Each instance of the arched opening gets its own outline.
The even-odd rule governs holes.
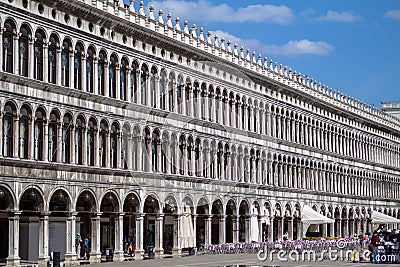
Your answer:
[[[61,260],[65,260],[64,259],[66,252],[67,236],[67,225],[66,225],[68,213],[70,209],[71,200],[67,194],[64,190],[59,189],[54,192],[51,198],[49,205],[49,210],[51,214],[49,221],[49,252],[54,251],[59,251],[61,256]]]
[[[244,200],[242,200],[239,207],[239,242],[249,242],[250,237],[249,234],[249,229],[250,225],[249,220],[249,208],[247,202]]]
[[[100,211],[102,212],[100,226],[100,247],[102,254],[106,254],[106,248],[110,248],[115,249],[116,245],[115,241],[118,240],[119,225],[118,224],[119,215],[118,213],[119,209],[119,205],[117,197],[113,192],[107,192],[104,196],[101,202]]]
[[[206,227],[208,227],[206,224],[206,219],[208,219],[209,209],[208,203],[206,199],[205,198],[201,198],[196,208],[197,219],[196,222],[196,237],[197,237],[196,241],[196,246],[197,248],[201,248],[205,246],[207,240],[209,242],[208,237],[206,241]]]
[[[164,254],[172,254],[172,252],[173,248],[177,247],[178,244],[176,244],[177,240],[174,236],[180,234],[176,231],[178,228],[177,221],[175,215],[177,211],[177,204],[173,196],[168,196],[165,200],[163,210],[164,215],[163,236],[163,244]]]
[[[39,248],[38,244],[43,244],[45,235],[44,236],[45,227],[49,219],[49,214],[44,212],[44,204],[43,197],[39,191],[31,185],[23,194],[20,201],[19,209],[21,212],[20,218],[19,245],[19,255],[22,261],[37,261],[40,254],[47,257],[48,251],[43,251],[43,247]]]
[[[85,258],[85,252],[83,244],[85,238],[90,237],[91,240],[96,240],[92,234],[100,234],[98,233],[94,233],[95,227],[93,219],[95,215],[96,207],[96,202],[94,197],[92,193],[88,190],[84,190],[79,194],[76,205],[76,209],[77,213],[76,218],[76,234],[78,238],[79,236],[79,241],[76,248],[76,252],[79,258]],[[91,248],[94,249],[94,243]]]
[[[223,215],[223,205],[221,201],[216,199],[213,203],[212,208],[211,217],[211,244],[217,244],[224,243],[224,242],[223,238],[225,233],[221,232],[223,231],[223,223],[221,215]]]
[[[157,221],[159,213],[159,203],[156,198],[152,196],[148,196],[145,200],[143,210],[144,215],[145,213],[144,222],[143,232],[144,242],[144,249],[147,254],[150,247],[153,247],[159,245],[156,239],[156,236],[159,236],[160,230],[160,226]]]
[[[10,223],[9,224],[10,211],[14,208],[13,198],[9,190],[5,187],[0,185],[0,262],[5,262],[9,254],[9,240],[10,238],[9,233]]]
[[[236,225],[237,227],[236,207],[236,203],[231,199],[227,202],[226,209],[226,213],[225,211],[226,216],[225,227],[226,233],[225,235],[226,239],[226,243],[231,243],[236,241],[236,236],[233,235],[237,232]]]
[[[123,224],[124,249],[124,254],[130,256],[135,256],[135,252],[137,245],[136,240],[137,236],[137,232],[138,227],[136,225],[136,221],[139,211],[139,200],[135,194],[131,193],[127,195],[124,201],[123,208],[124,215]]]

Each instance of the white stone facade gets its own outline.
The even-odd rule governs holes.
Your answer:
[[[123,6],[122,1],[76,0],[63,1],[0,0],[0,121],[0,236],[7,236],[2,241],[0,256],[10,265],[18,265],[24,261],[36,261],[45,266],[51,251],[61,251],[66,263],[76,264],[78,257],[74,239],[78,232],[91,238],[90,262],[99,261],[107,246],[115,250],[114,260],[123,260],[124,237],[136,234],[136,258],[141,258],[146,247],[146,230],[151,228],[156,254],[181,253],[179,223],[184,206],[189,206],[196,232],[196,245],[215,243],[261,241],[264,231],[269,240],[281,239],[284,232],[289,232],[290,238],[301,238],[301,209],[306,204],[337,222],[318,229],[325,236],[352,236],[355,232],[371,230],[371,212],[375,209],[399,218],[400,140],[400,120],[318,83],[305,76],[210,35],[185,22],[182,30],[178,18],[173,25],[171,15],[165,23],[161,11],[156,19],[152,7],[146,15],[143,2],[138,10]],[[252,240],[251,218],[257,216],[259,240]]]

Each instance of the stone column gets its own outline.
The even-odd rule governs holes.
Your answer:
[[[32,117],[27,120],[29,120],[28,125],[28,129],[25,130],[29,131],[28,146],[29,147],[28,152],[28,158],[32,160],[35,159],[36,159],[35,150],[36,144],[37,146],[35,139],[35,123],[36,117]],[[19,137],[19,132],[18,134],[18,139]]]
[[[69,82],[69,86],[70,88],[74,88],[75,81],[74,80],[74,53],[72,49],[69,52]]]
[[[14,151],[10,153],[12,154],[9,156],[14,157],[12,156],[19,158],[19,148],[20,144],[19,129],[19,116],[16,116],[12,119],[14,119],[14,127],[13,132],[15,137],[13,147]]]
[[[122,155],[121,148],[121,135],[122,135],[120,131],[119,133],[117,133],[116,150],[116,155],[117,159],[116,160],[116,168],[123,168],[123,163],[121,161],[121,153]]]
[[[182,215],[178,214],[174,217],[173,239],[173,254],[175,255],[179,255],[181,254],[180,239],[180,224],[181,216]]]
[[[66,223],[66,247],[65,260],[65,264],[70,265],[75,265],[77,264],[78,256],[76,252],[75,242],[76,234],[76,213],[72,213],[68,215]]]
[[[99,58],[95,57],[93,59],[93,93],[99,95],[100,95],[99,89],[98,86],[99,86],[98,81],[98,59]]]
[[[105,97],[109,97],[110,96],[109,89],[109,67],[108,62],[109,61],[105,60],[104,65],[104,95]],[[108,152],[107,154],[109,154]]]
[[[144,254],[144,243],[143,232],[144,224],[143,226],[144,218],[145,214],[138,214],[136,218],[136,249],[135,260],[142,259],[142,258]]]
[[[205,246],[206,246],[211,244],[211,219],[209,215],[205,218]]]
[[[126,149],[125,153],[126,153],[125,157],[127,162],[127,166],[128,170],[132,170],[133,169],[132,162],[132,135],[128,133],[127,139]]]
[[[231,166],[232,168],[231,155],[229,151],[225,153],[227,153],[227,163],[225,173],[226,173],[225,178],[225,180],[234,180],[232,179]]]
[[[203,99],[204,103],[204,119],[207,121],[209,121],[210,116],[209,103],[209,97],[207,89],[205,90],[207,91],[205,91]]]
[[[133,70],[137,73],[135,74],[136,80],[134,81],[136,85],[136,89],[137,89],[135,93],[136,93],[136,96],[132,96],[135,98],[137,104],[142,104],[141,99],[141,94],[140,79],[141,81],[140,75],[140,71],[138,68],[137,70]]]
[[[120,76],[120,68],[119,64],[117,64],[115,70],[116,70],[115,72],[116,78],[115,76],[116,82],[116,86],[115,91],[116,89],[115,95],[114,97],[118,100],[122,99],[121,98],[120,89],[121,91]]]
[[[268,238],[269,242],[274,242],[273,229],[274,231],[274,218],[272,217],[270,217],[269,233],[269,237]]]
[[[0,39],[2,43],[1,42],[0,49],[0,71],[3,71],[4,67],[3,69],[3,35],[2,37],[3,33],[3,29],[0,29]],[[29,54],[31,54],[30,52]]]
[[[196,176],[197,169],[196,168],[195,151],[195,144],[193,144],[191,148],[192,148],[190,152],[191,154],[191,158],[190,162],[191,168],[191,174],[192,176]]]
[[[55,80],[57,85],[61,86],[61,76],[62,72],[61,68],[62,64],[61,53],[62,52],[61,48],[57,48],[56,53],[56,78]]]
[[[110,140],[110,133],[108,129],[107,129],[105,133],[105,144],[106,144],[104,149],[106,150],[105,157],[105,166],[106,168],[110,168],[111,167],[110,160],[111,153]]]
[[[19,41],[18,43],[19,38],[19,34],[17,32],[17,34],[13,36],[13,51],[14,61],[13,65],[14,69],[14,74],[19,75],[19,50]]]
[[[157,160],[156,164],[157,166],[156,165],[157,168],[153,171],[157,172],[161,172],[162,170],[161,165],[162,165],[161,148],[162,148],[161,144],[161,140],[159,140],[161,139],[157,140],[156,144],[157,148],[157,154],[156,156]]]
[[[3,112],[0,111],[0,159],[3,155],[3,149],[4,151],[3,144],[3,137],[4,139],[3,132]],[[2,63],[0,60],[0,71],[1,69],[1,64],[2,66],[1,62]],[[1,29],[0,31],[0,39],[1,37]],[[1,57],[0,59],[1,61]]]
[[[225,221],[226,215],[221,215],[219,219],[219,243],[221,244],[225,243],[226,238],[225,237],[226,233],[225,228]]]
[[[120,261],[118,262],[124,261],[123,239],[123,219],[124,213],[120,213],[119,212],[118,217],[115,218],[115,242],[114,261]]]
[[[38,262],[39,266],[47,266],[48,261],[50,260],[49,253],[49,213],[42,213],[39,217],[39,227],[38,232],[39,230],[39,253]]]
[[[92,218],[91,225],[92,223],[91,232],[91,240],[92,242],[90,256],[90,263],[99,263],[101,260],[100,236],[100,217],[102,213],[95,213]]]
[[[142,160],[143,156],[142,147],[143,146],[142,142],[142,138],[141,136],[137,136],[136,139],[137,145],[136,143],[137,153],[136,157],[137,161],[137,171],[142,171],[143,169],[143,165]]]
[[[233,230],[233,243],[235,243],[239,241],[239,221],[237,215],[235,216],[233,216],[232,220],[233,228],[232,226]]]
[[[48,75],[49,71],[48,58],[48,44],[45,39],[44,41],[43,39],[43,81],[45,82],[49,82],[49,78]]]
[[[19,232],[20,216],[21,212],[19,211],[15,211],[10,214],[8,219],[9,221],[9,230],[8,251],[8,257],[6,258],[7,264],[7,266],[19,266],[20,264],[19,249],[19,238],[20,230]]]
[[[164,252],[163,247],[163,224],[164,214],[157,214],[155,226],[155,254],[159,257],[161,257],[162,256]]]
[[[48,121],[46,120],[43,121],[44,136],[43,145],[42,143],[43,151],[43,161],[47,162],[48,160],[49,162],[48,151],[49,153],[48,149],[49,139],[48,132]]]

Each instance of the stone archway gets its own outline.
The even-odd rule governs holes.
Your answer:
[[[91,262],[99,261],[100,246],[97,243],[99,233],[97,233],[97,226],[96,224],[100,222],[99,214],[96,214],[96,201],[94,196],[90,190],[83,190],[79,195],[77,199],[76,206],[76,212],[75,239],[75,243],[77,246],[75,248],[75,252],[78,258],[83,258],[84,251],[82,248],[83,239],[89,235],[92,242],[91,246],[90,259]],[[78,242],[78,237],[80,241],[82,238],[82,242]],[[79,243],[79,245],[76,244]]]
[[[145,253],[148,253],[149,249],[155,248],[155,252],[159,255],[163,253],[162,248],[162,232],[163,218],[160,214],[160,208],[159,201],[153,196],[147,196],[144,202],[143,212],[144,214],[144,222],[143,233],[144,243],[143,241]]]
[[[139,204],[140,202],[137,196],[133,193],[129,193],[126,197],[123,204],[123,211],[124,215],[123,222],[123,238],[124,254],[130,256],[136,256],[136,249],[138,246],[137,238],[138,238],[137,230],[140,229],[140,225],[137,225],[139,212]]]
[[[195,228],[197,240],[196,238],[196,245],[198,249],[199,249],[206,245],[210,244],[210,233],[209,224],[210,220],[209,215],[209,206],[208,202],[206,198],[201,198],[198,202],[196,209],[196,223]]]
[[[15,220],[16,216],[12,216],[10,213],[14,207],[14,203],[13,198],[11,192],[7,188],[0,185],[0,262],[5,262],[7,258],[7,263],[13,265],[12,263],[19,263],[19,258],[17,254],[15,261],[13,258],[14,255],[9,255],[9,247],[14,244],[14,237],[9,235],[10,231],[13,234],[15,225],[20,223]]]
[[[114,259],[118,259],[123,256],[123,253],[120,240],[121,240],[122,233],[120,225],[122,229],[123,219],[123,215],[119,213],[119,204],[117,195],[114,192],[110,191],[103,196],[100,207],[101,216],[100,225],[100,250],[103,255],[106,255],[106,251],[109,247],[114,250]]]
[[[227,202],[226,209],[225,216],[226,214],[225,224],[225,228],[226,232],[225,235],[226,239],[225,243],[230,243],[237,242],[237,231],[238,233],[237,224],[237,213],[236,206],[235,202],[231,199]]]
[[[67,250],[67,219],[70,214],[71,200],[68,194],[62,189],[57,189],[52,195],[49,204],[49,210],[50,214],[49,221],[49,252],[54,251],[60,252],[61,260],[65,260],[65,256],[66,252],[71,253],[69,246]]]
[[[250,237],[249,234],[249,229],[250,225],[249,218],[249,208],[248,203],[244,200],[242,200],[239,207],[239,242],[249,242]]]
[[[223,243],[224,241],[224,229],[223,231],[224,226],[222,218],[223,212],[223,206],[222,201],[218,199],[213,202],[211,214],[212,218],[211,219],[211,244],[216,244]]]
[[[49,220],[49,213],[44,213],[44,202],[42,194],[36,187],[31,186],[22,194],[20,202],[19,209],[21,212],[20,218],[19,245],[19,255],[23,261],[35,261],[39,260],[40,265],[47,265],[49,258],[48,244],[45,244],[49,241],[45,237],[45,233]]]

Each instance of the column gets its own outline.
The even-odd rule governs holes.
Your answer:
[[[237,155],[236,153],[232,153],[233,161],[233,166],[232,170],[233,170],[231,174],[232,181],[238,181],[237,176],[238,165],[237,160]]]
[[[58,122],[57,125],[57,133],[56,131],[57,137],[57,143],[56,156],[56,160],[57,162],[61,162],[62,160],[62,145],[63,147],[62,140],[62,126],[61,122]]]
[[[143,169],[142,156],[143,158],[142,145],[143,147],[142,141],[142,137],[140,136],[136,136],[138,137],[135,137],[137,141],[136,145],[137,151],[136,160],[137,158],[137,171],[142,171]]]
[[[236,125],[238,129],[242,129],[243,128],[242,125],[242,105],[243,105],[239,100],[238,105],[238,112],[237,116],[238,116],[237,120],[238,124]]]
[[[181,254],[180,239],[180,222],[181,216],[182,215],[178,214],[174,217],[173,239],[173,246],[174,246],[173,250],[173,254],[175,255],[179,255]]]
[[[48,121],[46,120],[43,121],[44,134],[43,147],[43,161],[49,161],[48,152],[49,152],[48,147],[49,142],[48,129]]]
[[[163,222],[164,214],[157,214],[155,225],[155,253],[159,258],[162,254],[163,256]]]
[[[91,232],[91,247],[90,258],[90,263],[97,263],[101,262],[100,240],[100,217],[102,213],[95,213],[92,218],[91,225],[92,223]]]
[[[116,89],[115,98],[118,100],[122,99],[121,98],[121,94],[120,93],[121,89],[120,78],[120,68],[119,64],[116,64],[116,69],[115,67],[116,73],[115,71],[116,78],[115,76],[116,82]],[[121,165],[116,165],[119,166]]]
[[[109,68],[108,61],[105,61],[104,64],[104,96],[108,97],[110,96],[109,91]]]
[[[233,243],[235,243],[239,241],[239,222],[237,214],[235,217],[234,215],[232,219],[233,229]]]
[[[231,169],[232,162],[231,161],[231,156],[230,152],[226,152],[227,154],[227,163],[225,173],[226,173],[225,178],[227,180],[233,180],[231,176],[232,176]]]
[[[19,75],[19,42],[18,43],[19,38],[19,34],[17,33],[13,38],[13,46],[14,52],[13,50],[14,61],[13,65],[14,69],[14,74]]]
[[[254,131],[254,111],[255,107],[251,104],[249,107],[250,107],[250,118],[249,122],[250,120],[250,125],[248,129],[250,131]]]
[[[17,158],[19,158],[19,116],[15,116],[14,119],[14,127],[13,131],[14,135],[14,145],[13,143],[14,154],[10,156],[13,156]]]
[[[274,230],[273,232],[274,228],[273,230],[274,227],[273,224],[274,226],[274,221],[273,217],[270,217],[269,231],[269,235],[268,240],[270,242],[274,242],[273,234]]]
[[[132,162],[132,135],[128,133],[127,139],[126,150],[126,156],[127,166],[128,170],[132,170],[133,169]]]
[[[35,138],[35,126],[34,128],[36,118],[34,117],[32,117],[27,120],[29,120],[28,125],[29,125],[27,131],[29,131],[28,146],[29,147],[28,152],[28,158],[31,160],[35,159],[35,149],[36,145]],[[18,139],[19,137],[19,133],[17,133]]]
[[[277,239],[283,240],[283,237],[285,233],[284,230],[284,226],[285,218],[284,216],[281,220],[281,224],[280,228],[281,228],[279,233],[282,234],[279,236],[281,237]]]
[[[153,171],[157,172],[161,172],[162,168],[161,167],[162,163],[161,156],[161,148],[162,148],[161,144],[161,140],[159,138],[156,142],[157,149],[157,153],[156,156],[157,162],[155,163],[157,168]]]
[[[209,98],[207,89],[206,88],[203,99],[204,103],[204,119],[207,121],[209,121],[210,116],[209,103]]]
[[[116,163],[116,167],[119,168],[123,168],[122,164],[121,163],[121,132],[120,132],[116,134],[118,135],[117,136],[116,151],[117,149],[116,158],[117,156]]]
[[[224,103],[223,101],[223,106],[225,107],[224,111],[225,115],[225,121],[222,123],[227,126],[231,126],[230,120],[229,103],[229,97],[227,97],[223,99]]]
[[[219,243],[221,244],[225,243],[226,238],[225,237],[226,233],[225,228],[225,221],[226,215],[221,215],[219,219]]]
[[[119,213],[117,217],[115,219],[115,246],[114,257],[114,261],[124,261],[123,239],[123,219],[124,213]]]
[[[21,212],[19,211],[15,211],[10,214],[8,219],[9,221],[9,225],[8,256],[6,259],[7,263],[7,266],[19,266],[20,264],[19,249],[19,230],[20,216]],[[1,38],[1,33],[0,36]]]
[[[62,52],[61,48],[57,48],[56,53],[56,84],[60,86],[62,85],[61,82],[62,69],[61,68],[62,64],[61,53]]]
[[[190,162],[191,166],[191,174],[192,176],[196,176],[197,169],[196,168],[195,151],[195,144],[193,144],[191,148],[190,154],[191,152],[191,158]]]
[[[224,113],[223,105],[223,101],[222,96],[218,95],[217,95],[216,99],[217,103],[216,103],[218,106],[218,117],[215,119],[217,120],[219,124],[223,125],[223,122],[224,124],[222,117],[223,119],[223,111]]]
[[[66,225],[66,249],[65,260],[65,264],[71,265],[75,265],[77,263],[78,257],[77,253],[76,252],[75,242],[76,234],[76,213],[70,213],[67,218]]]
[[[75,85],[74,78],[74,53],[72,49],[69,52],[69,82],[69,86],[70,88],[74,88],[74,83]]]
[[[47,83],[49,82],[49,78],[48,75],[49,71],[48,64],[48,43],[47,45],[46,40],[42,40],[44,41],[43,46],[43,81]]]
[[[144,254],[143,229],[144,225],[143,224],[145,214],[137,214],[136,221],[136,249],[135,260],[142,259],[142,258]]]
[[[293,221],[294,222],[293,218],[290,218],[288,224],[288,232],[289,236],[288,238],[289,240],[293,240],[294,239],[293,232],[294,225]]]
[[[207,217],[205,219],[205,246],[210,245],[211,243],[211,219],[209,215],[207,215]]]
[[[0,159],[3,155],[3,137],[4,139],[3,134],[3,111],[2,113],[0,109]],[[2,63],[0,60],[0,69],[1,71],[1,67]],[[0,31],[0,39],[1,37],[1,29]],[[0,59],[1,61],[1,56]]]
[[[41,213],[39,217],[39,230],[38,228],[39,234],[39,253],[38,262],[39,266],[47,266],[48,261],[50,260],[49,253],[49,213]]]
[[[93,59],[93,93],[99,95],[100,95],[98,86],[98,59],[99,58],[95,57]]]
[[[3,69],[3,36],[2,38],[3,33],[3,29],[0,29],[0,39],[2,43],[1,42],[0,49],[0,71],[4,70]],[[31,54],[30,52],[29,54]]]
[[[75,157],[76,159],[75,150],[75,125],[71,125],[69,129],[70,131],[70,156],[71,164],[76,164]]]
[[[104,148],[102,148],[106,150],[105,157],[106,158],[105,161],[105,166],[106,168],[110,168],[111,164],[110,166],[110,153],[111,155],[110,150],[110,133],[107,129],[105,135],[105,139],[106,147]]]

